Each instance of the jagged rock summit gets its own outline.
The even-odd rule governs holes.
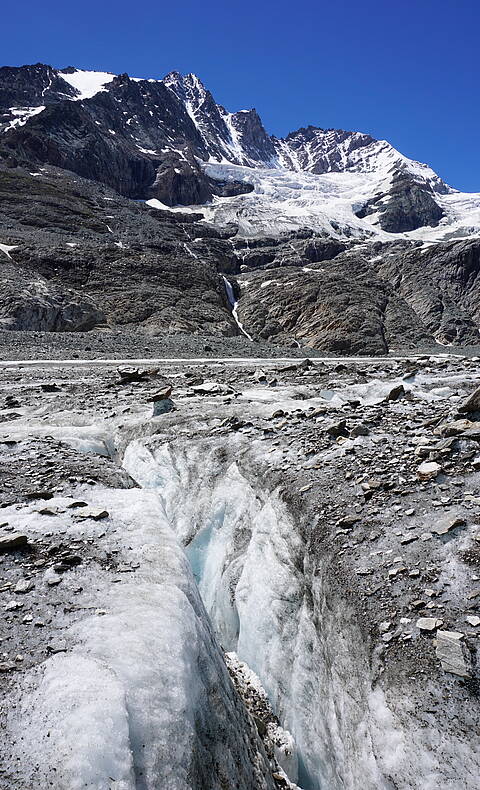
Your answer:
[[[196,75],[171,72],[163,80],[141,79],[108,73],[83,71],[70,67],[58,70],[44,64],[0,68],[0,152],[4,159],[61,167],[112,187],[121,194],[136,199],[157,199],[169,206],[205,204],[215,197],[226,198],[255,191],[255,197],[220,204],[212,209],[218,219],[236,220],[244,209],[263,214],[266,209],[259,196],[282,200],[283,212],[271,208],[268,219],[273,229],[282,230],[306,225],[312,229],[364,237],[426,230],[430,238],[467,236],[463,221],[480,224],[480,196],[465,197],[444,183],[428,166],[408,160],[388,143],[361,133],[307,126],[279,140],[267,133],[255,109],[230,113],[218,104]],[[262,220],[250,219],[249,235],[262,232]]]

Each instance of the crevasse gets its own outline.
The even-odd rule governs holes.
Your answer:
[[[166,444],[153,440],[134,441],[125,449],[124,466],[142,486],[154,488],[160,497],[169,523],[183,544],[206,608],[220,643],[228,651],[235,651],[259,677],[283,726],[293,734],[299,753],[298,783],[306,790],[333,790],[358,787],[362,777],[368,777],[368,788],[389,788],[376,755],[375,737],[401,749],[401,735],[394,734],[394,723],[380,692],[371,692],[368,682],[368,665],[358,646],[353,651],[350,642],[361,638],[347,608],[324,594],[321,570],[312,567],[304,542],[277,489],[270,490],[260,473],[248,475],[236,455],[236,447],[227,448],[217,441],[209,445],[201,441]]]

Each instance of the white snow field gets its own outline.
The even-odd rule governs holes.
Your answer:
[[[377,226],[378,218],[373,214],[362,219],[355,216],[355,212],[373,195],[388,188],[390,176],[388,167],[364,172],[335,172],[318,175],[306,172],[296,172],[282,168],[265,169],[211,162],[203,166],[206,173],[216,179],[243,181],[254,185],[254,192],[227,198],[218,197],[205,206],[189,207],[202,212],[207,220],[223,225],[233,221],[239,223],[239,236],[250,237],[276,234],[307,227],[317,232],[325,232],[334,237],[345,238],[392,240],[402,238],[427,242],[465,238],[480,234],[480,193],[465,194],[452,190],[447,194],[436,194],[435,199],[446,214],[437,227],[424,227],[405,233],[388,233]]]

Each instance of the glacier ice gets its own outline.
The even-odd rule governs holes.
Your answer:
[[[123,458],[123,466],[143,488],[127,490],[88,487],[89,505],[108,509],[110,517],[100,525],[75,520],[62,495],[48,504],[64,508],[60,526],[67,538],[99,540],[130,572],[121,574],[92,565],[77,568],[64,578],[62,590],[83,589],[76,599],[81,614],[70,624],[61,623],[69,652],[47,658],[38,669],[28,672],[9,724],[22,758],[20,771],[23,784],[56,782],[59,790],[81,787],[150,790],[159,786],[179,790],[223,787],[222,782],[235,781],[241,789],[272,788],[271,763],[228,675],[220,645],[256,676],[281,724],[270,736],[276,740],[275,756],[290,778],[304,790],[407,789],[417,787],[420,776],[424,790],[453,786],[460,769],[465,790],[476,788],[476,761],[466,738],[443,735],[436,721],[417,720],[411,695],[379,684],[354,611],[330,583],[327,557],[314,557],[308,552],[309,525],[288,508],[280,480],[270,474],[261,445],[240,434],[201,434],[204,400],[191,420],[178,413],[166,420],[178,420],[176,438],[153,419],[146,426],[143,411],[123,419],[124,429],[98,415],[53,414],[50,427],[37,417],[28,428],[19,421],[16,431],[54,433],[65,442],[80,436],[97,452],[100,439]],[[297,408],[294,387],[272,394],[252,387],[237,402],[266,416],[280,405]],[[30,506],[4,511],[12,527],[33,535],[55,529],[55,523]],[[415,396],[441,400],[459,383],[447,378],[436,388],[423,373],[407,384]],[[357,397],[369,403],[384,395],[385,383],[379,380],[370,387],[333,387],[331,399]],[[302,408],[321,404],[304,386]],[[70,495],[86,496],[81,487]]]
[[[305,790],[356,790],[362,785],[375,790],[417,788],[420,776],[424,790],[450,786],[460,768],[466,788],[475,788],[475,756],[466,742],[445,738],[442,743],[442,759],[429,746],[442,738],[435,724],[415,721],[409,695],[383,689],[375,680],[375,673],[354,612],[328,582],[328,562],[312,562],[306,549],[308,526],[296,524],[284,503],[280,488],[271,487],[261,459],[237,435],[227,441],[195,439],[167,442],[160,437],[128,445],[123,465],[142,485],[156,489],[163,501],[166,515],[184,546],[212,623],[224,648],[237,654],[259,678],[280,721],[292,735],[298,751],[298,785]],[[432,684],[427,691],[436,694]]]
[[[21,775],[25,783],[40,781],[43,788],[53,781],[60,790],[81,788],[128,790],[214,788],[237,785],[245,790],[274,787],[269,765],[253,726],[233,688],[186,557],[168,524],[157,496],[153,491],[100,489],[89,493],[110,512],[108,539],[112,547],[120,547],[131,565],[138,568],[134,574],[124,574],[114,585],[110,573],[80,568],[70,575],[70,583],[80,586],[84,592],[77,602],[87,613],[66,630],[69,653],[52,656],[27,677],[21,691],[21,712],[11,725],[22,760]],[[31,513],[25,517],[31,531],[44,529],[41,516]],[[82,525],[72,523],[71,529],[79,536]]]

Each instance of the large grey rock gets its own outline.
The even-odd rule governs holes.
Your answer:
[[[459,408],[458,411],[462,413],[464,412],[468,413],[473,412],[480,410],[480,387],[477,387],[471,395],[466,398]]]
[[[471,676],[470,663],[467,657],[465,649],[462,643],[463,634],[456,632],[438,630],[436,637],[436,656],[441,662],[442,667],[445,671],[467,678]]]
[[[5,551],[13,550],[19,548],[25,547],[28,543],[28,539],[25,534],[16,532],[5,534],[0,534],[0,552]]]

